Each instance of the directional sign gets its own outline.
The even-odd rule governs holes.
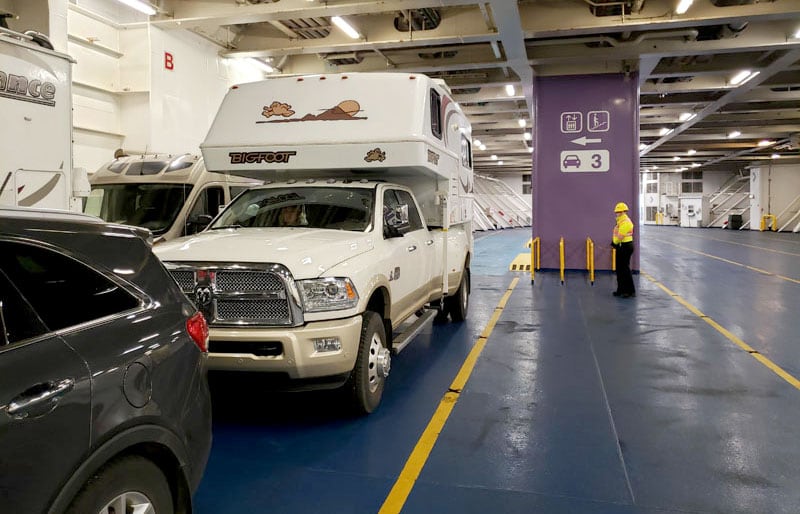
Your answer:
[[[565,150],[560,153],[561,172],[608,172],[610,156],[608,150]]]
[[[582,137],[571,140],[570,142],[583,146],[586,146],[587,143],[601,143],[603,139],[599,138],[587,138],[583,135]]]

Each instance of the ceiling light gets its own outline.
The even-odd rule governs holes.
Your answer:
[[[639,147],[639,151],[642,151],[647,148],[647,145],[644,143],[640,143]]]
[[[676,14],[684,14],[692,4],[694,0],[680,0],[675,10]]]
[[[532,147],[528,147],[527,149],[529,153],[532,153],[533,152],[533,148]]]
[[[268,73],[272,73],[275,71],[273,67],[261,59],[251,57],[246,59],[247,61],[263,70]]]
[[[773,159],[777,159],[781,157],[780,154],[774,153],[776,154],[772,154],[771,157]]]
[[[651,168],[651,170],[655,170],[659,169],[659,167],[655,165],[654,164]]]
[[[354,39],[358,39],[362,36],[350,25],[342,18],[338,16],[331,17],[331,21],[351,38]]]
[[[150,4],[141,0],[118,0],[119,2],[129,6],[149,16],[152,16],[156,14],[156,9]]]
[[[485,144],[481,144],[480,143],[479,148],[481,151],[485,151],[487,147],[486,146]]]
[[[515,94],[515,90],[514,85],[510,84],[507,84],[505,87],[506,94],[509,96],[514,96]]]
[[[745,83],[751,79],[761,73],[757,71],[752,73],[750,70],[742,70],[730,79],[730,84],[735,85],[740,85]]]
[[[697,115],[694,113],[684,112],[686,113],[682,113],[679,117],[679,122],[684,122],[692,119]]]
[[[691,163],[691,167],[698,167],[702,166],[700,164],[695,162],[696,163]]]
[[[664,127],[659,130],[659,136],[663,136],[669,133],[670,131],[671,130]]]
[[[519,119],[518,122],[519,126],[522,127],[526,127],[526,120],[524,119]]]
[[[794,34],[794,38],[796,39],[800,39],[800,27]]]
[[[741,134],[741,132],[737,130],[734,130],[727,134],[727,138],[729,138],[730,139],[739,137]]]
[[[501,160],[499,161],[497,161],[497,165],[500,166],[498,165],[502,165],[505,163]]]
[[[680,157],[678,156],[674,156],[672,160],[675,161],[679,161],[680,159]]]
[[[479,147],[482,145],[481,141],[478,139],[474,139],[473,141],[473,145]]]
[[[531,134],[529,132],[525,132],[523,136],[525,141],[530,141],[532,138]]]
[[[687,152],[688,155],[693,155],[697,153],[698,152],[694,149],[689,149]]]
[[[768,140],[765,139],[758,142],[758,146],[761,147],[768,146],[774,144],[774,141]]]
[[[490,160],[497,160],[498,158],[498,156],[494,154],[492,154],[490,158],[492,159]]]

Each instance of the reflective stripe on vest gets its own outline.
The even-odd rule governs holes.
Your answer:
[[[626,214],[622,214],[617,218],[617,222],[614,228],[613,235],[613,240],[614,244],[618,244],[633,241],[633,235],[634,227],[632,222]]]

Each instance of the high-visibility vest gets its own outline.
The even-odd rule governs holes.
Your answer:
[[[623,213],[617,217],[615,226],[613,232],[613,243],[618,244],[633,241],[634,226],[627,214]]]

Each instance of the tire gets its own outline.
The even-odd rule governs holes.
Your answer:
[[[469,303],[470,277],[469,268],[465,268],[462,277],[461,282],[458,289],[454,295],[444,299],[445,305],[445,310],[454,322],[460,322],[466,320]]]
[[[147,509],[141,511],[150,514],[174,514],[172,494],[166,477],[159,467],[144,457],[136,456],[127,456],[110,462],[96,473],[86,484],[78,494],[66,514],[123,514],[133,512],[133,505],[149,505]]]
[[[354,368],[347,385],[351,393],[351,399],[354,410],[361,414],[368,414],[373,412],[380,403],[386,379],[389,373],[391,359],[386,340],[386,332],[381,318],[377,313],[368,311],[363,314],[362,326],[358,354]]]

